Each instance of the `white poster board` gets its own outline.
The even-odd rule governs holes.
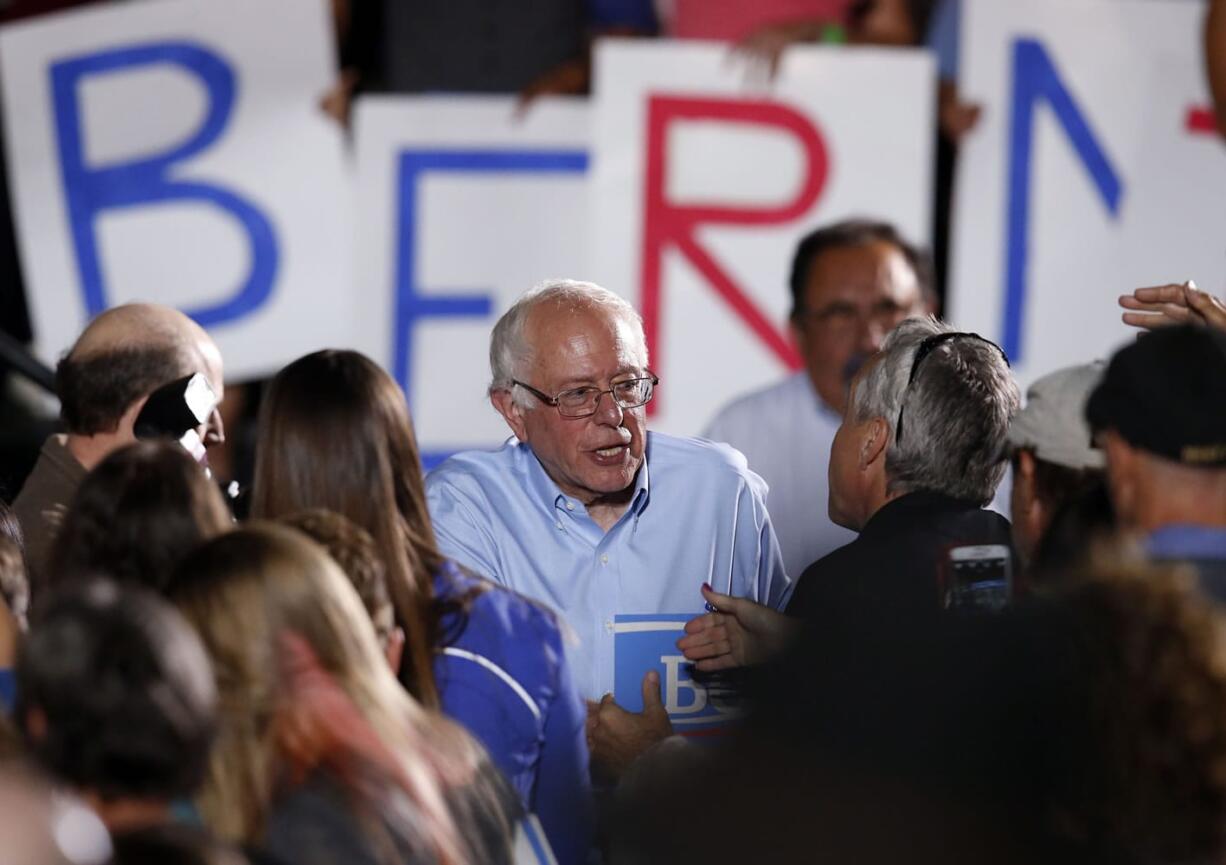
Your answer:
[[[960,326],[1000,341],[1026,383],[1051,370],[1105,355],[1130,336],[1115,301],[1137,287],[1193,279],[1203,288],[1221,294],[1226,284],[1226,148],[1213,132],[1203,68],[1201,24],[1206,5],[1200,0],[964,0],[960,86],[965,100],[985,107],[980,120],[961,147],[957,177],[950,317]]]
[[[208,328],[221,347],[230,380],[268,373],[307,350],[352,340],[348,196],[341,129],[321,113],[318,102],[337,77],[327,0],[145,0],[42,17],[0,29],[0,62],[8,159],[19,244],[39,356],[50,362],[72,342],[90,317],[108,307],[141,299],[181,307]]]
[[[931,57],[920,51],[818,47],[789,50],[772,85],[753,85],[722,44],[627,41],[601,42],[596,52],[593,201],[593,279],[631,299],[644,315],[653,367],[663,381],[656,400],[649,406],[655,430],[695,434],[728,398],[781,377],[800,362],[785,325],[791,302],[786,279],[797,240],[814,229],[842,218],[861,216],[891,221],[913,242],[928,245],[933,152],[934,72]]]
[[[542,280],[555,277],[584,278],[588,265],[588,105],[579,99],[544,99],[520,115],[510,97],[381,97],[360,99],[354,116],[358,162],[358,283],[373,295],[360,309],[361,347],[390,371],[406,390],[426,468],[460,449],[498,446],[511,432],[487,400],[489,335],[498,317],[525,291]]]

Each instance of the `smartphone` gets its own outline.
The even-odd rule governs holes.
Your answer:
[[[944,583],[943,604],[945,609],[988,611],[998,611],[1010,601],[1013,593],[1011,549],[1005,545],[975,545],[955,547],[949,550]]]

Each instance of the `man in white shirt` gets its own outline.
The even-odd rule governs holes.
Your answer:
[[[886,334],[905,318],[935,311],[927,257],[901,237],[893,225],[865,220],[847,220],[816,230],[801,240],[794,257],[789,281],[792,297],[791,323],[805,368],[776,384],[735,399],[718,413],[702,434],[712,440],[726,442],[744,453],[751,469],[766,480],[770,488],[768,503],[788,574],[798,574],[827,553],[853,540],[856,534],[831,522],[827,513],[827,470],[831,444],[842,419],[847,397],[847,385],[864,360],[879,350]]]

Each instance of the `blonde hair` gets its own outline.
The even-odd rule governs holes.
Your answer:
[[[444,789],[465,784],[474,776],[484,755],[455,725],[427,712],[405,692],[384,660],[373,627],[353,587],[322,548],[295,531],[268,524],[254,523],[207,543],[185,563],[172,587],[171,597],[199,632],[213,662],[220,699],[220,732],[198,804],[207,824],[224,839],[259,844],[283,768],[280,764],[276,720],[286,700],[286,638],[295,638],[308,646],[320,668],[337,685],[396,763],[395,778],[412,800],[430,837],[424,840],[440,863],[465,863],[464,846],[445,802]]]

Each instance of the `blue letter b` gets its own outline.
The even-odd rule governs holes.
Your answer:
[[[238,318],[265,304],[271,293],[277,266],[277,243],[270,221],[249,202],[221,186],[171,178],[172,166],[210,147],[223,133],[234,104],[236,85],[234,72],[217,54],[199,45],[185,42],[160,42],[117,49],[57,62],[51,68],[60,160],[81,285],[88,314],[94,315],[109,307],[107,287],[102,273],[95,232],[95,216],[107,209],[180,201],[198,201],[227,211],[245,229],[251,248],[251,268],[244,283],[232,296],[214,305],[185,311],[203,325],[210,326]],[[157,64],[173,64],[201,79],[208,91],[208,107],[203,124],[188,140],[168,151],[131,162],[94,167],[85,164],[78,91],[82,78]]]

